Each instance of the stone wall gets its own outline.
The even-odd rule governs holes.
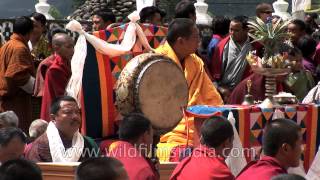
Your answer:
[[[136,9],[136,7],[135,0],[86,0],[86,2],[82,5],[75,11],[71,14],[71,18],[84,20],[90,20],[91,16],[95,13],[99,11],[101,11],[109,9],[115,14],[117,21],[123,21],[121,20]]]

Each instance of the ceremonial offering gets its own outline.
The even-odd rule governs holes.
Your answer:
[[[256,21],[249,21],[249,25],[250,31],[249,35],[254,41],[252,42],[257,42],[261,43],[264,47],[264,56],[261,58],[256,56],[254,52],[248,54],[246,58],[254,73],[256,73],[265,76],[265,95],[269,100],[264,103],[269,105],[270,107],[270,103],[274,103],[273,96],[277,94],[276,81],[276,77],[286,75],[291,72],[290,68],[294,63],[289,60],[287,52],[280,52],[280,47],[283,42],[291,36],[286,32],[286,28],[289,23],[289,21],[282,22],[280,19],[273,25],[270,17],[265,24],[261,19],[257,18],[256,17]]]
[[[273,96],[273,100],[278,103],[281,104],[296,104],[298,101],[296,96],[295,96],[290,93],[282,92],[281,92],[278,94]]]

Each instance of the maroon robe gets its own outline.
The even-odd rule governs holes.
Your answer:
[[[242,103],[244,100],[244,98],[247,93],[247,81],[250,79],[252,82],[250,93],[253,97],[254,100],[257,101],[259,100],[262,101],[265,99],[265,80],[264,76],[257,74],[254,73],[239,83],[232,92],[229,98],[229,104],[242,104]]]
[[[201,145],[193,151],[192,155],[186,158],[178,164],[173,173],[170,180],[191,180],[195,179],[208,180],[233,180],[234,177],[225,162],[225,159],[216,155],[214,150],[207,147],[203,145]]]
[[[36,75],[35,84],[34,92],[34,96],[38,97],[42,97],[43,96],[44,86],[44,81],[46,74],[46,73],[48,69],[53,63],[55,59],[55,57],[53,54],[45,59],[39,64]]]
[[[250,79],[252,81],[252,85],[250,91],[250,93],[253,97],[254,101],[262,101],[266,98],[265,95],[265,78],[263,75],[259,75],[259,74],[254,73],[248,77],[240,82],[235,88],[232,92],[229,98],[228,104],[242,104],[242,103],[244,100],[245,95],[248,93],[247,90],[247,81]],[[280,83],[280,79],[279,77],[279,81],[276,86],[277,92],[280,92],[286,90],[288,91],[282,83]]]
[[[71,69],[69,63],[62,59],[59,55],[55,54],[55,59],[53,63],[49,68],[47,71],[45,78],[44,84],[44,88],[42,100],[41,113],[41,119],[48,121],[50,121],[50,108],[52,101],[56,98],[65,94],[65,89],[71,76]]]
[[[142,155],[140,153],[133,145],[127,142],[122,141],[118,141],[116,147],[110,150],[110,151],[108,155],[117,159],[122,162],[127,173],[129,177],[129,179],[134,180],[158,180],[159,178],[158,172],[156,170],[154,166],[150,161],[150,160],[146,158]]]
[[[278,160],[273,157],[267,156],[265,156],[255,163],[252,163],[248,166],[250,167],[245,167],[243,171],[240,173],[236,179],[239,180],[270,180],[271,178],[280,174],[287,174],[287,170],[282,167],[281,166]]]

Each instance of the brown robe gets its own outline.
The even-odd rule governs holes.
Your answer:
[[[34,162],[52,162],[52,157],[50,151],[48,138],[46,133],[44,133],[32,143],[31,147],[29,147],[28,151],[25,152],[25,158]],[[93,140],[85,136],[84,137],[84,149],[82,154],[80,157],[79,162],[81,162],[91,157],[98,157],[100,154],[98,147],[93,141]],[[65,148],[69,148],[72,146],[72,142],[64,139],[62,137],[62,141],[63,143]]]
[[[19,119],[19,127],[25,132],[27,132],[30,124],[32,121],[32,113],[31,94],[27,93],[19,87],[26,84],[31,76],[34,76],[35,70],[32,57],[26,41],[22,37],[22,36],[14,33],[10,38],[10,39],[7,43],[3,45],[0,51],[0,112],[10,110],[14,111],[17,115]]]

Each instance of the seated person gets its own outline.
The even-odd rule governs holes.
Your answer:
[[[19,120],[16,114],[12,111],[6,111],[1,113],[0,114],[0,128],[9,127],[18,127],[19,121]]]
[[[44,120],[40,119],[35,119],[37,120],[34,120],[31,124],[29,128],[29,134],[31,141],[33,141],[39,137],[44,133],[45,133],[48,125],[48,122]]]
[[[14,159],[16,160],[11,160],[4,163],[0,168],[0,179],[3,180],[42,180],[42,176],[41,169],[34,163],[30,161],[23,159]]]
[[[283,174],[276,176],[271,179],[272,180],[305,180],[305,178],[299,175],[293,174]]]
[[[184,73],[189,89],[188,106],[197,105],[209,105],[213,106],[222,105],[223,101],[219,93],[213,84],[205,71],[203,61],[195,53],[197,50],[200,42],[199,31],[194,22],[190,19],[181,18],[177,18],[170,23],[165,44],[161,45],[156,49],[156,53],[164,55],[172,59],[181,69]],[[169,156],[167,152],[171,151],[170,149],[188,144],[192,145],[194,129],[193,122],[193,118],[183,118],[175,128],[170,132],[162,136],[158,145],[158,149],[157,153],[162,161],[169,161]],[[187,121],[190,125],[189,137],[187,131]],[[161,154],[165,155],[165,157],[161,157]],[[166,153],[161,151],[165,149]]]
[[[37,162],[73,162],[82,161],[92,156],[99,156],[99,151],[97,146],[92,139],[85,136],[83,136],[79,133],[79,129],[81,124],[81,119],[80,110],[77,103],[75,99],[69,96],[63,96],[55,99],[51,106],[51,120],[47,128],[46,132],[34,141],[32,146],[26,156],[27,159]]]
[[[75,180],[128,180],[128,176],[121,162],[114,158],[106,157],[99,157],[97,158],[92,158],[88,159],[80,164],[77,169],[76,172],[75,177],[76,175]]]
[[[34,140],[41,136],[44,132],[45,134],[48,124],[48,122],[44,120],[40,119],[35,119],[31,124],[29,128],[29,137],[28,144],[25,148],[25,152],[23,153],[27,154],[30,150],[32,146]]]
[[[287,174],[287,169],[290,167],[298,167],[301,155],[302,149],[301,147],[302,143],[302,137],[301,128],[294,121],[287,119],[278,119],[270,122],[266,127],[264,131],[263,138],[263,142],[262,146],[264,155],[261,159],[256,162],[249,163],[247,167],[245,167],[236,179],[239,180],[249,180],[253,179],[264,180],[270,180],[271,178],[280,174]]]
[[[5,128],[1,128],[0,131],[0,165],[6,162],[6,161],[20,158],[23,154],[25,146],[27,139],[24,133],[20,129],[13,127],[7,127]]]
[[[297,47],[301,50],[303,58],[302,63],[304,69],[310,71],[315,78],[318,78],[316,69],[317,67],[317,63],[314,59],[314,55],[316,51],[317,43],[311,36],[306,35],[304,36],[303,36],[298,40]]]
[[[225,162],[225,159],[229,154],[233,146],[233,134],[234,136],[233,128],[231,124],[226,118],[218,116],[213,116],[205,121],[201,127],[201,145],[194,150],[190,156],[181,161],[175,169],[170,179],[173,180],[190,180],[195,178],[203,180],[219,179],[220,180],[230,180],[235,179]]]
[[[294,63],[291,68],[292,72],[287,76],[281,76],[277,77],[277,92],[286,91],[290,92],[297,97],[300,103],[309,91],[315,84],[312,76],[309,71],[304,70],[301,66],[302,62],[302,58],[300,50],[296,48],[290,48],[288,51],[288,57],[290,61]],[[259,74],[254,73],[239,83],[230,95],[229,104],[240,104],[244,101],[244,97],[247,93],[247,81],[251,79],[252,85],[250,91],[250,93],[255,101],[262,101],[266,98],[265,95],[265,77]]]
[[[295,61],[295,65],[292,66],[291,70],[292,72],[285,78],[284,83],[285,89],[293,94],[298,98],[299,102],[302,102],[304,98],[311,89],[315,86],[315,82],[312,74],[310,71],[303,68],[303,60],[302,55],[300,50],[296,48],[289,50],[289,57],[291,61]]]
[[[140,114],[131,114],[123,118],[124,119],[120,122],[119,131],[119,138],[121,141],[116,142],[115,148],[110,149],[109,156],[117,159],[122,162],[128,174],[129,179],[136,180],[145,180],[143,179],[154,180],[159,179],[158,171],[157,173],[154,165],[148,157],[148,153],[149,155],[153,141],[153,130],[150,122],[147,118]]]

